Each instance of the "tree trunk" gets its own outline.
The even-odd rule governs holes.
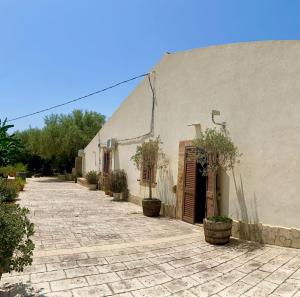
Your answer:
[[[214,216],[219,215],[218,203],[216,195],[216,172],[212,169],[208,169],[207,176],[208,181],[207,185],[206,200],[206,217]],[[209,154],[208,157],[208,164],[212,164],[213,162],[213,157],[215,157],[211,154]]]
[[[149,198],[152,199],[152,170],[149,166]]]
[[[216,183],[216,172],[212,172],[211,177],[212,175],[212,182],[213,186],[212,190],[213,190],[214,208],[214,216],[216,216],[220,215],[219,210],[218,202],[217,198]]]

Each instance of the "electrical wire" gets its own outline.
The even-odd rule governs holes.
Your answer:
[[[127,138],[121,139],[117,139],[116,137],[116,141],[118,145],[125,145],[133,141],[139,141],[144,138],[151,137],[153,136],[154,132],[154,119],[155,111],[156,95],[154,86],[151,81],[151,73],[152,73],[154,77],[154,81],[155,81],[156,75],[155,71],[151,71],[153,72],[147,74],[148,78],[148,80],[152,95],[152,106],[150,124],[150,128],[149,132],[145,133],[145,134],[134,137]],[[107,142],[101,142],[100,139],[100,134],[98,134],[99,139],[98,146],[99,147],[105,147],[107,146]],[[98,133],[99,133],[102,131],[100,130]]]
[[[150,72],[148,75],[148,80],[152,95],[152,108],[151,113],[150,128],[149,132],[146,133],[142,135],[130,138],[120,139],[116,139],[118,144],[123,144],[126,142],[131,141],[138,140],[142,138],[149,137],[153,136],[154,130],[154,116],[155,108],[156,96],[155,92],[154,87],[152,84],[150,76]],[[155,75],[155,71],[151,72]]]
[[[122,84],[124,84],[137,79],[143,77],[147,76],[149,73],[145,73],[147,74],[142,74],[131,78],[114,84],[110,86],[94,92],[78,98],[59,104],[51,107],[47,108],[31,113],[24,115],[11,119],[7,120],[7,122],[10,122],[15,121],[20,119],[25,118],[38,114],[57,108],[86,98],[103,92],[116,87]]]

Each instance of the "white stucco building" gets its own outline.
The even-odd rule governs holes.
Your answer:
[[[162,147],[169,161],[169,173],[157,174],[156,196],[166,204],[176,207],[176,217],[181,220],[184,216],[185,166],[184,158],[185,147],[190,145],[190,140],[194,139],[198,128],[203,129],[214,126],[211,119],[211,110],[219,110],[221,114],[216,120],[227,123],[227,127],[233,140],[243,155],[240,163],[233,172],[223,173],[218,179],[218,199],[221,212],[244,224],[235,224],[234,235],[280,245],[300,247],[300,153],[300,41],[266,41],[224,45],[196,49],[164,55],[161,60],[152,70],[149,76],[151,86],[147,76],[126,99],[84,150],[83,169],[85,173],[90,170],[103,171],[105,154],[108,140],[113,138],[117,143],[116,148],[110,152],[110,169],[123,169],[127,172],[129,189],[134,199],[147,196],[147,189],[139,182],[140,174],[130,160],[135,151],[137,145],[148,138],[150,132],[155,136],[159,135],[163,143]],[[197,193],[194,198],[197,206]],[[196,126],[189,126],[195,123],[201,124]],[[178,186],[174,194],[174,185]],[[192,221],[198,221],[196,216]]]

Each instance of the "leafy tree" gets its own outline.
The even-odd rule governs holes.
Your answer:
[[[155,140],[151,139],[142,143],[142,144],[137,146],[135,154],[131,158],[135,166],[138,170],[145,169],[147,170],[149,178],[148,180],[149,194],[149,199],[152,199],[152,192],[153,182],[152,178],[153,174],[153,170],[160,169],[166,169],[168,162],[160,146],[161,142],[158,136]]]
[[[0,166],[5,165],[11,163],[14,159],[15,155],[19,152],[20,148],[20,141],[16,138],[14,134],[10,135],[8,134],[8,130],[13,127],[13,125],[9,125],[7,124],[7,120],[6,119],[2,122],[0,119]]]
[[[231,139],[227,130],[218,130],[215,128],[209,128],[202,132],[198,138],[194,140],[194,144],[198,149],[197,157],[197,161],[202,165],[203,169],[203,175],[207,175],[208,171],[215,172],[220,168],[222,168],[226,171],[232,169],[236,163],[238,163],[241,156],[239,152],[237,147]]]
[[[84,148],[96,134],[103,125],[105,121],[105,117],[97,112],[91,112],[78,110],[74,110],[71,114],[66,115],[60,114],[52,114],[45,117],[45,126],[41,129],[31,128],[22,132],[17,132],[16,135],[24,145],[26,149],[23,153],[22,162],[27,163],[30,170],[37,169],[37,164],[33,165],[30,161],[41,161],[39,165],[43,167],[50,167],[55,168],[62,172],[65,170],[70,171],[73,165],[79,149]]]

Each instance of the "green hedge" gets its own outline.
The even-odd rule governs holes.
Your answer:
[[[34,233],[34,226],[27,217],[29,210],[25,208],[23,208],[16,204],[12,204],[0,203],[0,274],[0,279],[3,272],[10,272],[14,270],[19,272],[23,270],[24,266],[31,265],[34,246],[31,237]]]
[[[15,200],[18,197],[19,187],[15,180],[5,179],[0,178],[0,201],[5,202],[11,202]]]

